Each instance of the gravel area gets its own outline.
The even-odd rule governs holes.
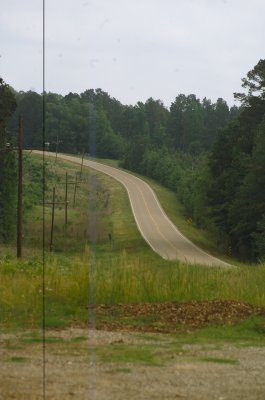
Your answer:
[[[119,400],[164,399],[215,400],[265,400],[265,347],[245,347],[228,344],[216,345],[195,344],[191,345],[177,344],[177,339],[169,335],[153,333],[96,331],[76,328],[62,331],[47,331],[47,343],[45,349],[45,381],[43,381],[43,346],[37,332],[22,332],[15,334],[1,334],[0,393],[0,400],[16,399],[21,400],[43,399],[43,383],[45,383],[46,400],[55,400],[60,399]],[[114,349],[126,349],[126,346],[137,349],[153,349],[162,354],[165,348],[169,355],[160,365],[151,365],[127,360],[117,361],[105,360],[99,355]]]

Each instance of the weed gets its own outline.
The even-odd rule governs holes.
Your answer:
[[[56,329],[60,328],[61,329],[66,327],[67,326],[67,322],[59,317],[60,316],[47,316],[45,320],[45,327],[48,329]]]
[[[14,356],[13,358],[12,356],[9,360],[9,361],[19,363],[23,363],[29,361],[29,359],[24,357]]]
[[[220,344],[229,342],[235,344],[239,346],[265,346],[265,338],[264,334],[259,332],[257,328],[260,324],[264,324],[264,318],[255,316],[252,316],[242,321],[232,325],[228,325],[218,324],[219,325],[211,324],[206,327],[194,330],[185,335],[181,334],[176,334],[176,345],[183,344],[190,344],[194,343],[207,344]]]
[[[75,337],[71,339],[71,342],[77,342],[86,341],[89,339],[87,337],[83,336],[77,336],[79,337]]]
[[[210,362],[222,364],[239,365],[239,361],[237,360],[224,358],[210,357],[202,357],[204,358],[200,358],[199,361]]]
[[[96,353],[99,358],[101,362],[112,362],[117,363],[121,362],[124,363],[129,363],[145,365],[150,366],[162,366],[161,362],[158,356],[154,352],[153,348],[149,348],[146,346],[135,345],[115,344],[105,346],[98,346],[96,349]]]

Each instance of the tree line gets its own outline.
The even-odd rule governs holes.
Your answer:
[[[187,108],[179,112],[179,103],[185,104],[190,100],[195,100],[193,94],[185,99],[181,94],[172,105],[170,110],[169,125],[173,129],[168,131],[167,139],[159,146],[150,145],[147,140],[140,137],[130,143],[121,163],[122,166],[153,178],[176,192],[179,199],[184,205],[187,216],[196,222],[196,224],[210,231],[224,251],[244,261],[264,261],[265,257],[265,60],[260,60],[256,66],[242,80],[242,85],[247,93],[235,93],[235,98],[241,100],[241,105],[239,109],[232,108],[229,115],[226,106],[221,100],[217,101],[211,121],[218,121],[218,128],[214,123],[209,130],[205,129],[206,123],[202,124],[202,114],[198,113],[195,105],[187,116],[188,124],[184,124]],[[217,103],[223,112],[216,113]],[[197,133],[199,143],[195,142]],[[202,104],[206,104],[205,99]],[[212,132],[212,136],[207,133]]]
[[[91,141],[95,135],[95,151],[99,157],[121,158],[134,141],[157,148],[164,146],[171,149],[197,154],[210,149],[220,127],[223,127],[239,113],[239,108],[235,106],[229,108],[226,102],[220,98],[214,103],[205,98],[201,101],[193,94],[189,95],[179,94],[168,110],[161,101],[150,98],[144,103],[139,102],[135,105],[124,105],[101,89],[90,89],[80,94],[70,93],[65,96],[54,93],[45,93],[45,116],[43,120],[43,96],[33,91],[16,93],[17,109],[8,125],[8,130],[14,134],[17,128],[17,119],[19,114],[23,112],[25,123],[25,147],[42,147],[43,141],[43,122],[45,126],[45,139],[53,149],[59,140],[61,150],[67,152],[91,152]]]
[[[121,167],[152,177],[176,192],[179,199],[185,206],[186,214],[196,223],[212,232],[225,250],[244,260],[257,260],[265,258],[265,192],[264,188],[265,156],[264,146],[265,136],[265,61],[261,60],[243,79],[242,86],[248,92],[234,94],[242,105],[230,107],[221,97],[215,103],[206,98],[200,100],[193,94],[187,95],[179,94],[167,109],[161,101],[150,98],[144,103],[139,101],[136,105],[124,105],[101,89],[89,89],[80,94],[70,93],[65,96],[54,93],[45,93],[41,95],[32,91],[14,93],[17,107],[8,122],[6,131],[13,137],[17,129],[17,120],[20,113],[24,115],[25,146],[29,148],[43,148],[43,122],[45,129],[45,141],[50,150],[71,153],[87,153],[101,157],[119,159]],[[43,119],[43,101],[45,105],[45,114]]]
[[[12,150],[12,139],[6,128],[9,120],[11,117],[16,107],[15,92],[0,77],[0,242],[7,242],[11,240],[15,234],[16,208],[16,159],[15,154]]]

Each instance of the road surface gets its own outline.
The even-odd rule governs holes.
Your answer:
[[[142,236],[152,249],[162,257],[169,260],[177,260],[187,263],[215,266],[228,266],[230,265],[212,256],[199,248],[195,245],[182,234],[168,218],[153,191],[147,183],[135,176],[124,171],[97,162],[83,159],[84,165],[106,174],[112,177],[118,181],[126,188],[130,201],[131,206],[137,226]],[[81,159],[77,157],[62,154],[58,154],[57,157],[74,163],[81,164]],[[50,156],[54,157],[56,153],[45,152],[45,156]],[[42,151],[34,151],[34,153],[42,154]]]

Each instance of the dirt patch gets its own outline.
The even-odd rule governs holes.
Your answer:
[[[264,370],[265,350],[262,332],[259,337],[263,340],[247,341],[246,337],[234,344],[206,338],[201,342],[194,339],[193,330],[206,326],[214,322],[232,325],[253,315],[265,316],[265,308],[250,305],[233,301],[210,301],[155,304],[107,305],[99,305],[91,310],[90,316],[95,317],[95,329],[75,327],[63,330],[46,330],[44,345],[42,331],[4,332],[0,333],[0,400],[68,400],[72,399],[107,400],[134,400],[159,399],[172,400],[176,399],[199,400],[263,400],[265,396],[265,375]],[[179,326],[183,327],[182,333],[178,335]],[[186,335],[186,331],[192,331],[191,335]]]
[[[264,369],[265,347],[239,347],[232,345],[180,345],[173,335],[124,332],[89,331],[85,329],[70,329],[61,331],[48,331],[44,354],[42,343],[32,339],[41,337],[41,332],[20,332],[15,335],[7,334],[1,338],[0,357],[0,400],[68,400],[72,399],[107,400],[134,400],[159,399],[172,400],[176,399],[199,400],[263,400],[265,392],[265,380]],[[162,366],[145,364],[141,355],[145,353],[150,350],[163,361]],[[133,348],[140,359],[115,359],[115,354],[129,353]],[[113,355],[113,360],[103,361],[102,356]],[[169,357],[163,358],[166,352]]]
[[[204,327],[211,323],[219,323],[231,325],[237,322],[245,319],[252,315],[261,316],[265,316],[265,308],[235,301],[212,300],[213,301],[168,302],[160,304],[135,304],[125,305],[121,304],[115,305],[97,305],[95,308],[95,314],[97,319],[96,324],[97,329],[112,330],[122,330],[156,332],[163,332],[168,333],[177,331],[182,327],[185,329],[192,329]]]

